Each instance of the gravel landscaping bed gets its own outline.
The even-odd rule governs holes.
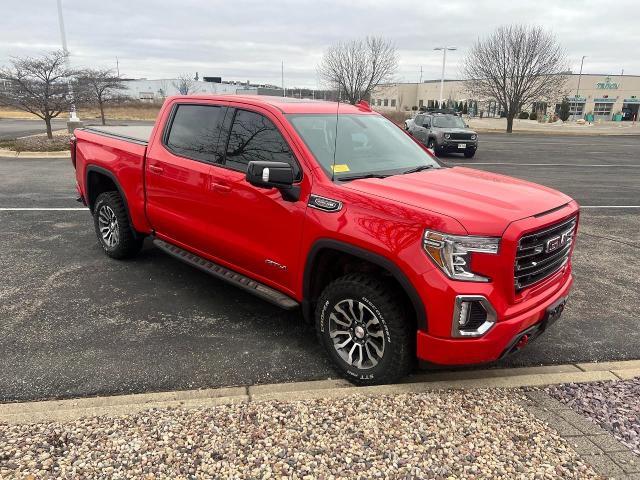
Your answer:
[[[547,388],[548,394],[559,400],[598,424],[603,428],[609,431],[622,443],[632,450],[636,455],[640,455],[640,377],[630,380],[611,382],[601,382],[586,384],[567,384],[554,386]]]
[[[190,410],[178,409],[154,410],[119,418],[95,417],[71,422],[24,425],[0,424],[0,478],[109,478],[400,478],[530,479],[575,478],[583,479],[600,478],[591,468],[585,465],[567,443],[542,422],[529,415],[517,401],[517,393],[501,390],[477,390],[469,392],[458,391],[371,397],[358,395],[336,399],[240,404]]]
[[[40,135],[29,136],[16,139],[14,144],[14,148],[17,152],[28,151],[48,152],[51,151],[62,151],[69,150],[69,145],[71,134],[55,134],[52,139],[48,139],[46,136]]]

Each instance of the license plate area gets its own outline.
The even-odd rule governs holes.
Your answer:
[[[547,328],[558,320],[563,312],[567,301],[567,297],[563,297],[555,302],[547,308],[544,317],[542,321],[542,325],[543,329]]]
[[[457,148],[462,149],[466,148],[466,144],[464,143],[459,143]]]

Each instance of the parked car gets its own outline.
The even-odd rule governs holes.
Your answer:
[[[462,118],[452,114],[430,113],[418,114],[412,121],[405,122],[405,128],[416,138],[430,149],[438,154],[443,153],[463,153],[466,158],[470,158],[474,156],[476,152],[478,144],[478,136],[476,132],[469,128]]]
[[[339,372],[354,383],[364,385],[394,382],[409,372],[416,360],[451,366],[493,361],[520,349],[548,328],[563,310],[572,283],[571,258],[580,210],[575,201],[560,192],[521,180],[468,168],[443,166],[423,145],[363,103],[356,106],[287,98],[254,96],[180,96],[167,99],[153,127],[89,127],[76,130],[70,146],[80,200],[90,208],[99,244],[107,255],[117,260],[136,255],[147,236],[159,250],[285,309],[300,309],[303,319],[314,324],[321,344]]]

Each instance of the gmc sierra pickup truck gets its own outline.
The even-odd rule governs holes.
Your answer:
[[[522,348],[560,317],[572,284],[571,259],[580,211],[576,202],[560,192],[528,182],[468,168],[443,166],[420,142],[361,102],[357,105],[257,96],[180,96],[167,99],[153,127],[93,127],[76,130],[70,146],[79,197],[90,209],[99,243],[107,255],[116,259],[135,256],[148,236],[157,248],[218,278],[231,283],[285,309],[300,308],[303,319],[314,323],[318,338],[339,373],[359,385],[393,382],[406,374],[417,359],[428,363],[458,365],[493,361]]]

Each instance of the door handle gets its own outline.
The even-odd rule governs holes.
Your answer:
[[[214,182],[212,182],[212,188],[216,190],[225,193],[227,193],[231,191],[231,187],[227,185]]]
[[[163,168],[159,166],[151,164],[148,167],[151,172],[157,173],[161,173],[163,172]]]

